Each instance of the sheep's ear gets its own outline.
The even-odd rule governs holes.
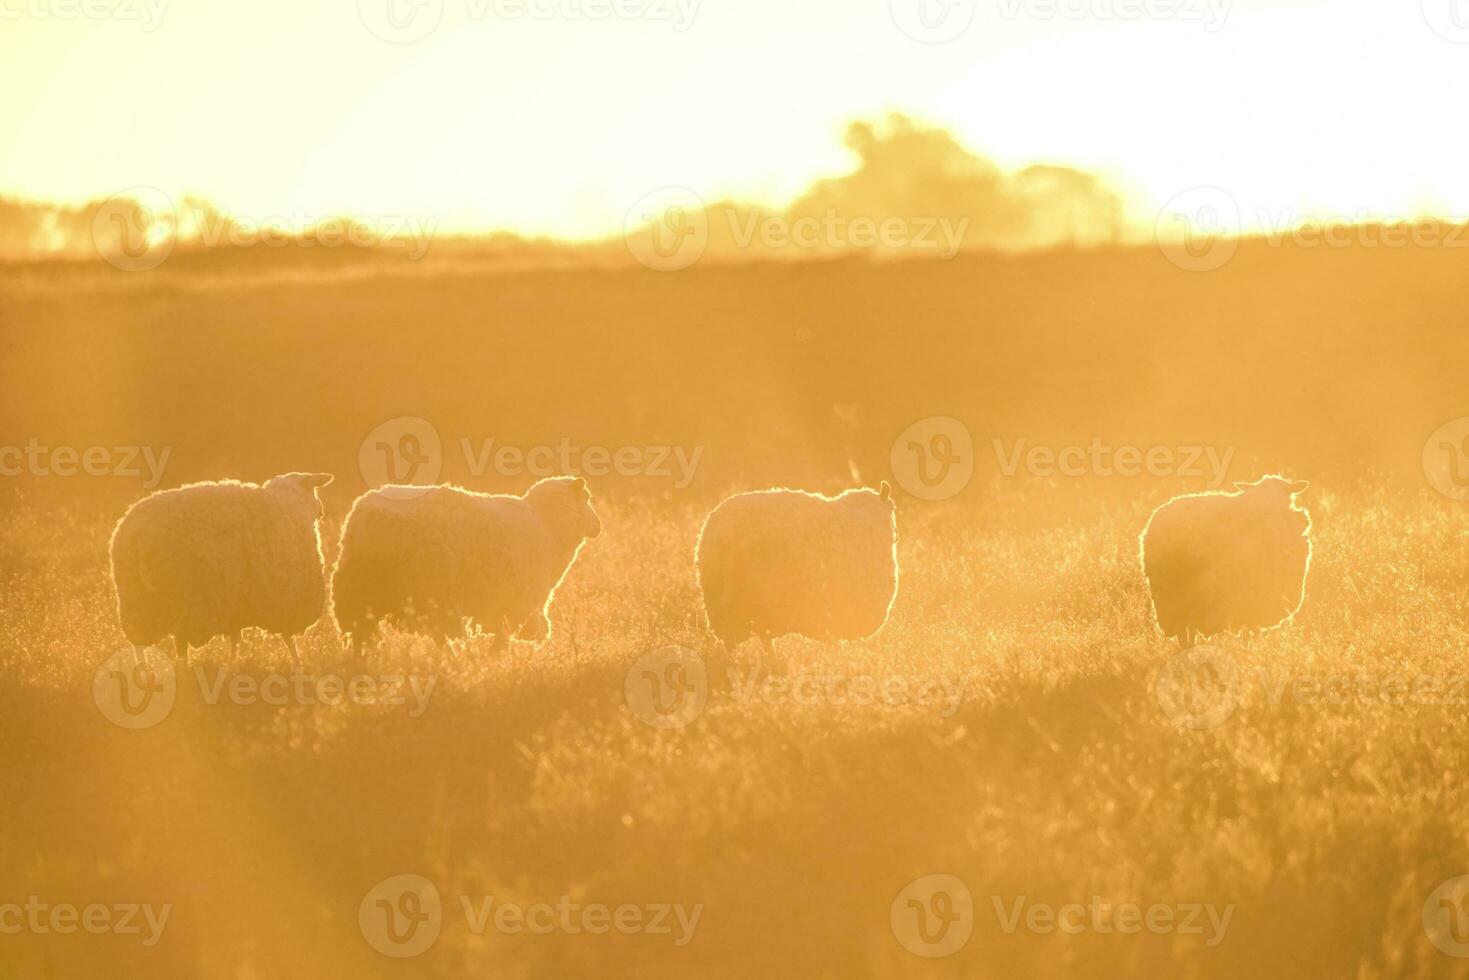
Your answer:
[[[334,475],[327,473],[307,473],[302,475],[301,479],[304,485],[314,489],[324,487],[331,484],[334,479]]]
[[[588,491],[586,480],[582,476],[578,476],[573,479],[572,485],[575,488],[582,491]]]
[[[890,484],[886,481],[881,481],[879,491],[881,500],[890,500],[892,493]]]
[[[1294,481],[1289,486],[1289,490],[1292,495],[1302,493],[1309,489],[1310,485],[1309,481]]]
[[[1236,481],[1232,484],[1237,491],[1244,491],[1255,485],[1251,483],[1241,482]]]

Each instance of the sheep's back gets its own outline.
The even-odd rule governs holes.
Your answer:
[[[386,614],[408,619],[449,633],[456,631],[461,616],[480,616],[485,606],[532,574],[525,567],[538,561],[545,532],[537,516],[518,498],[485,497],[442,488],[400,496],[376,490],[358,499],[343,527],[340,555],[333,579],[333,605],[340,627],[347,632],[358,632]]]
[[[1158,623],[1167,635],[1180,635],[1187,630],[1210,634],[1229,629],[1271,627],[1288,617],[1298,606],[1309,554],[1309,541],[1300,534],[1307,528],[1305,515],[1291,509],[1262,509],[1236,494],[1176,498],[1155,512],[1142,538],[1143,563]]]
[[[700,540],[699,573],[712,626],[721,633],[719,620],[739,627],[735,635],[745,634],[747,628],[776,635],[791,632],[820,637],[859,638],[873,633],[882,625],[896,587],[891,521],[882,524],[841,504],[797,494],[755,494],[729,498],[710,515]]]
[[[112,543],[114,573],[124,630],[135,643],[151,643],[172,632],[199,643],[211,636],[251,626],[274,628],[285,619],[293,625],[303,617],[302,629],[320,615],[322,593],[320,556],[313,525],[296,530],[273,509],[258,488],[230,484],[183,488],[156,494],[134,504],[119,524]]]

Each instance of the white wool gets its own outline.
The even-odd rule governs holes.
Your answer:
[[[184,647],[204,644],[215,635],[235,635],[245,627],[263,628],[290,638],[318,620],[324,608],[325,586],[318,522],[323,511],[316,490],[332,481],[327,474],[291,473],[272,478],[262,485],[232,481],[197,483],[152,494],[134,504],[119,521],[111,540],[111,566],[123,632],[137,646],[155,643],[170,635]]]
[[[876,633],[885,623],[897,590],[896,523],[890,488],[884,482],[880,491],[854,488],[834,497],[783,488],[737,494],[721,502],[707,517],[697,545],[696,564],[710,629],[728,648],[752,636],[765,640],[792,633],[823,639],[860,639]]]
[[[556,589],[586,541],[601,532],[584,480],[562,477],[541,480],[520,496],[483,494],[448,485],[432,487],[386,487],[363,494],[354,504],[343,526],[340,553],[332,582],[332,607],[340,629],[358,642],[372,640],[383,617],[440,639],[462,635],[467,624],[495,633],[498,644],[512,636],[539,641],[549,636],[548,610]]]
[[[1251,484],[1237,484],[1237,493],[1215,492],[1177,496],[1155,510],[1139,539],[1139,551],[1159,626],[1165,634],[1189,640],[1195,635],[1210,635],[1228,630],[1271,628],[1289,620],[1302,605],[1311,552],[1309,513],[1296,505],[1295,497],[1310,485],[1271,474]]]

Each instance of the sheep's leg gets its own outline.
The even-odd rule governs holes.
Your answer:
[[[242,641],[242,635],[241,631],[237,630],[229,635],[230,653],[230,663],[233,667],[238,661],[240,648]]]
[[[189,641],[180,635],[175,634],[174,639],[174,657],[183,661],[187,667],[189,660]]]
[[[773,660],[776,654],[773,639],[769,634],[760,634],[759,638],[761,647],[767,657]]]
[[[294,663],[297,667],[302,665],[302,659],[298,647],[295,635],[291,634],[284,637],[286,643]]]

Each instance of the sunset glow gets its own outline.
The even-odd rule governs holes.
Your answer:
[[[640,980],[1437,980],[1469,977],[1469,352],[1465,292],[1469,236],[1469,0],[0,0],[0,980],[551,980],[636,977]]]
[[[1462,82],[1467,48],[1441,37],[1418,3],[1346,5],[1312,0],[1005,0],[977,5],[966,30],[945,43],[922,43],[902,31],[903,3],[728,3],[711,0],[526,1],[398,0],[410,25],[438,15],[437,28],[413,43],[387,43],[369,28],[389,23],[373,3],[303,4],[282,0],[227,5],[197,0],[96,0],[112,17],[84,18],[76,0],[5,0],[0,30],[0,86],[31,96],[0,101],[0,194],[74,203],[139,185],[202,196],[229,212],[262,218],[293,214],[430,215],[442,231],[501,230],[578,239],[616,233],[633,202],[660,186],[681,185],[705,195],[782,205],[819,177],[840,174],[854,165],[839,140],[848,121],[899,111],[950,131],[969,148],[1011,169],[1042,161],[1099,173],[1124,194],[1133,231],[1150,229],[1161,205],[1188,187],[1219,185],[1239,201],[1246,231],[1318,213],[1351,219],[1469,213],[1469,134],[1442,111]],[[16,18],[33,5],[50,16]]]

